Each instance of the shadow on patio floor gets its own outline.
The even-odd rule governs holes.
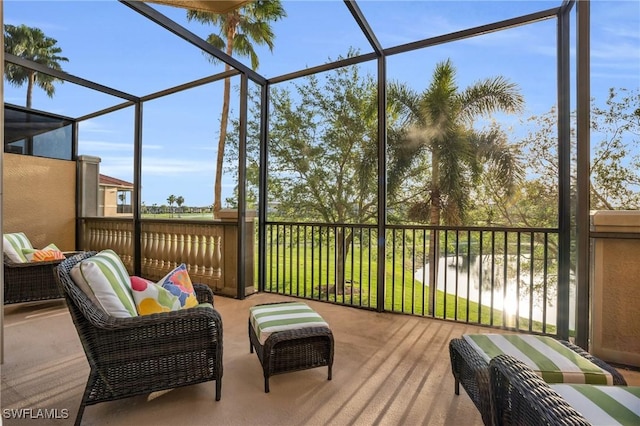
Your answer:
[[[480,415],[464,391],[455,397],[448,352],[448,341],[465,333],[487,331],[482,328],[394,314],[383,314],[316,302],[308,302],[331,326],[335,340],[335,357],[332,380],[328,382],[326,367],[275,376],[270,379],[271,393],[264,394],[262,371],[256,355],[250,354],[247,327],[248,308],[256,304],[289,299],[280,295],[256,294],[242,301],[216,296],[215,304],[222,316],[224,327],[224,371],[221,401],[215,402],[215,382],[210,382],[158,393],[88,406],[83,417],[83,425],[258,425],[482,425]],[[37,424],[73,424],[88,374],[88,365],[66,307],[61,301],[5,306],[5,358],[2,367],[2,404],[4,425]],[[41,408],[60,418],[46,420],[38,419],[20,420],[6,418],[10,409],[31,409],[29,417],[37,417]]]

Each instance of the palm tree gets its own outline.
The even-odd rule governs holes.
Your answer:
[[[176,196],[172,194],[167,199],[167,201],[169,205],[171,213],[171,217],[173,218],[173,206],[172,208],[173,203],[177,200]]]
[[[463,224],[473,186],[484,171],[491,171],[493,176],[508,193],[513,189],[522,172],[517,156],[507,144],[505,134],[495,127],[487,131],[479,131],[473,128],[473,120],[479,116],[487,116],[495,112],[515,113],[522,110],[524,101],[517,86],[500,76],[480,81],[462,91],[458,90],[455,78],[455,69],[449,60],[437,64],[429,87],[423,93],[417,93],[400,84],[391,84],[388,97],[401,106],[397,112],[405,118],[406,125],[400,135],[395,135],[401,143],[390,144],[393,154],[389,172],[389,193],[393,193],[413,163],[424,157],[419,154],[425,152],[430,156],[431,172],[422,196],[408,209],[413,219],[424,221],[433,226],[440,225],[442,220],[449,225]],[[433,312],[437,273],[437,259],[434,251],[438,243],[438,232],[432,232],[429,250],[430,266],[429,286],[431,290],[429,300],[429,314]]]
[[[46,36],[40,29],[29,27],[23,24],[18,26],[5,24],[4,28],[5,44],[5,52],[41,64],[58,71],[62,70],[60,62],[68,62],[68,58],[59,55],[63,50],[57,46],[57,40]],[[26,107],[31,109],[33,88],[35,84],[43,89],[49,97],[53,97],[55,90],[54,83],[63,83],[63,81],[49,75],[44,74],[7,62],[5,66],[5,76],[8,82],[14,86],[19,87],[27,83]]]
[[[204,24],[210,24],[219,28],[220,34],[209,34],[207,42],[231,56],[235,53],[250,58],[252,69],[257,69],[259,64],[258,57],[252,44],[267,45],[272,52],[275,38],[270,23],[287,16],[279,0],[264,0],[248,3],[247,5],[224,14],[220,14],[191,10],[187,12],[188,21],[195,20]],[[224,82],[223,97],[223,105],[220,126],[215,179],[213,212],[214,216],[221,208],[221,184],[230,100],[230,78],[226,78]],[[225,63],[225,71],[230,70],[230,66]]]
[[[184,202],[184,198],[182,196],[178,196],[175,201],[177,205],[180,210],[179,209],[178,217],[180,217],[181,210],[181,206],[182,206]]]
[[[118,198],[120,201],[120,207],[119,212],[121,213],[125,213],[124,207],[126,199],[126,195],[125,192],[119,192],[118,197]]]

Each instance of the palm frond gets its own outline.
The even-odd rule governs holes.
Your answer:
[[[476,83],[469,87],[459,94],[459,100],[461,108],[459,112],[460,119],[470,124],[477,115],[487,115],[496,112],[516,113],[522,111],[524,104],[524,99],[517,84],[511,82],[501,76],[493,78],[489,78]]]
[[[493,128],[488,131],[480,133],[474,133],[473,138],[473,142],[480,162],[486,165],[491,176],[497,180],[498,187],[503,188],[506,195],[511,195],[515,187],[523,178],[524,172],[521,160],[518,152],[516,148],[508,144],[507,137],[500,129]]]

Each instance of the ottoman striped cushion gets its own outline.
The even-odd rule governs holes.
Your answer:
[[[263,345],[269,336],[275,332],[312,327],[328,327],[328,325],[320,315],[303,302],[284,302],[282,303],[255,306],[250,308],[250,322],[261,345]]]
[[[611,374],[554,339],[547,336],[508,334],[469,334],[462,336],[469,344],[473,348],[489,363],[493,357],[503,354],[511,355],[526,364],[548,383],[583,383],[609,385],[613,385],[613,378]]]
[[[588,422],[594,425],[640,425],[640,387],[634,386],[597,386],[581,384],[557,384],[549,386],[559,394],[577,411],[583,415]]]

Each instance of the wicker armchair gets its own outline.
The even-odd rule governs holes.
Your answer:
[[[491,400],[494,408],[493,417],[493,424],[497,426],[505,425],[541,426],[554,425],[577,426],[589,426],[590,424],[583,416],[570,405],[538,375],[522,362],[509,355],[500,355],[490,361]]]
[[[214,308],[199,307],[130,318],[117,318],[110,316],[75,285],[70,275],[71,268],[81,260],[93,256],[97,252],[87,252],[70,257],[56,268],[56,280],[62,290],[82,344],[90,367],[90,373],[75,422],[79,426],[86,406],[152,392],[214,380],[216,381],[216,401],[221,398],[222,360],[223,341],[221,316]],[[213,293],[206,285],[194,284],[199,303],[213,303]]]
[[[62,262],[62,260],[45,261],[39,262],[17,263],[12,262],[6,255],[3,255],[4,263],[4,305],[27,302],[55,299],[61,299],[63,295],[56,283],[54,275],[54,268]]]

